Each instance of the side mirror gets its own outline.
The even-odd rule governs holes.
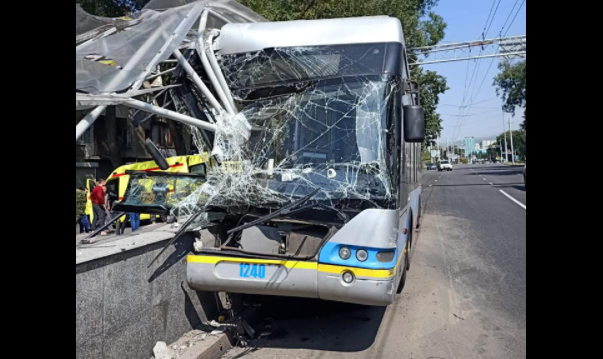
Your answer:
[[[151,139],[147,139],[145,143],[145,146],[147,150],[155,162],[160,168],[163,171],[167,171],[170,167],[166,159],[152,141]]]
[[[426,124],[424,110],[422,106],[413,105],[409,105],[404,107],[404,123],[405,141],[409,143],[421,143],[425,141],[426,137]]]

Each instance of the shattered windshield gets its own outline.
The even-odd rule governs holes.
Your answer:
[[[362,44],[313,47],[268,49],[254,53],[221,56],[221,63],[230,87],[241,109],[239,116],[247,121],[251,129],[249,140],[239,149],[230,149],[230,160],[239,164],[238,170],[247,183],[237,185],[254,194],[242,202],[257,206],[253,199],[260,197],[266,201],[277,199],[281,202],[302,197],[314,189],[322,189],[317,199],[331,201],[331,205],[342,199],[366,201],[370,207],[387,207],[396,201],[400,157],[396,153],[396,145],[399,141],[397,125],[400,121],[400,109],[396,109],[400,92],[400,77],[388,70],[400,67],[400,47],[395,44]],[[224,191],[213,198],[218,203],[231,191]],[[226,142],[219,147],[229,147]]]
[[[357,78],[344,78],[303,84],[304,91],[251,101],[242,112],[250,122],[253,128],[246,152],[253,154],[253,162],[259,164],[261,169],[269,171],[273,179],[268,181],[270,189],[291,196],[297,186],[305,184],[323,189],[334,197],[375,198],[384,199],[391,195],[388,167],[385,163],[387,134],[387,113],[388,105],[386,95],[388,83],[379,79]]]
[[[372,208],[396,209],[400,184],[402,95],[401,82],[401,44],[362,44],[356,45],[268,49],[254,53],[220,55],[220,64],[239,111],[235,116],[216,115],[215,141],[209,149],[197,130],[193,128],[194,142],[201,152],[206,151],[217,157],[221,165],[209,168],[205,184],[177,206],[180,213],[194,213],[200,207],[205,212],[221,209],[231,213],[248,213],[250,208],[273,210],[304,197],[316,190],[320,190],[313,200],[329,207],[353,210]]]

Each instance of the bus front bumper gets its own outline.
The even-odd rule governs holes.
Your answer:
[[[268,260],[199,255],[201,256],[188,256],[187,280],[191,289],[200,291],[221,292],[244,294],[310,298],[372,306],[387,306],[393,303],[400,278],[399,270],[372,270],[320,264],[316,262]],[[347,273],[351,274],[353,279],[349,284],[345,282],[343,275]]]

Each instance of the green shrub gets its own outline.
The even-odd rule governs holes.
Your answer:
[[[76,188],[76,224],[82,216],[85,215],[87,199],[86,193],[84,191],[78,190]]]

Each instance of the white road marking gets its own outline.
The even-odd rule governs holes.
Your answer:
[[[527,210],[527,206],[517,200],[505,192],[506,191],[500,190],[501,193],[523,208],[523,209]]]

